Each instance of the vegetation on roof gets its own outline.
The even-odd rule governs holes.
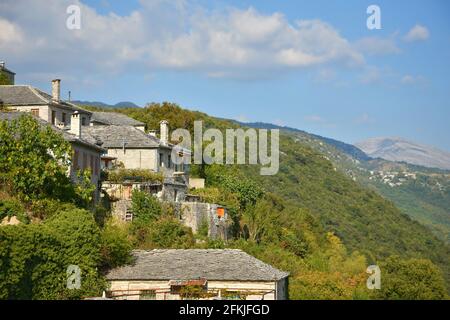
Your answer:
[[[133,169],[117,168],[119,169],[108,170],[104,170],[104,180],[115,183],[122,183],[125,181],[146,182],[161,183],[163,182],[163,175],[148,169]]]

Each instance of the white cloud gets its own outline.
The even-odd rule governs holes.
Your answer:
[[[375,121],[369,114],[365,113],[357,117],[354,121],[356,124],[363,125],[368,124],[376,122]]]
[[[349,66],[365,64],[363,55],[331,25],[319,20],[304,20],[291,23],[280,13],[264,14],[251,7],[245,10],[233,8],[222,11],[210,11],[182,0],[173,2],[164,0],[142,2],[139,9],[125,16],[113,14],[101,15],[90,7],[74,0],[26,0],[22,1],[2,0],[0,7],[0,26],[4,27],[0,36],[0,46],[5,59],[10,59],[30,67],[30,72],[41,72],[82,75],[84,69],[94,73],[117,73],[132,68],[145,68],[147,73],[160,69],[191,70],[215,77],[234,77],[238,74],[273,74],[272,70],[296,69],[333,63]],[[81,6],[81,30],[67,30],[66,25],[66,7],[75,3]]]
[[[427,28],[421,25],[417,24],[405,35],[404,39],[406,42],[423,41],[428,39],[429,37],[429,32]]]
[[[355,43],[355,47],[358,51],[366,53],[372,55],[378,55],[397,54],[401,52],[401,51],[397,46],[395,42],[395,38],[396,37],[392,36],[388,38],[374,37],[369,37],[363,38],[359,40]]]
[[[23,39],[22,33],[19,27],[11,22],[7,20],[0,17],[0,48],[4,47],[15,46],[20,45]]]
[[[424,84],[426,81],[426,79],[422,76],[404,75],[401,79],[401,83],[405,85],[409,85]]]

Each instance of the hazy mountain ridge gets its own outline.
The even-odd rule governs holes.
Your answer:
[[[362,150],[371,157],[376,158],[381,158],[387,160],[399,162],[400,161],[428,167],[450,170],[450,153],[431,146],[421,144],[396,137],[378,137],[356,143],[355,146]]]
[[[87,105],[96,107],[107,108],[131,108],[140,107],[134,103],[129,101],[125,101],[119,102],[113,105],[98,101],[85,101],[75,100],[70,102],[80,105]]]
[[[305,134],[323,141],[324,142],[334,146],[335,148],[344,152],[345,153],[350,155],[356,159],[366,161],[372,159],[366,153],[357,147],[353,145],[337,140],[331,138],[325,137],[318,135],[312,134],[302,130],[290,127],[284,126],[280,126],[268,123],[260,122],[242,122],[231,120],[241,125],[254,128],[271,129],[278,129],[287,131],[292,132]]]

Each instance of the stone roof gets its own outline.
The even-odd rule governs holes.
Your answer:
[[[114,112],[92,112],[91,121],[91,122],[95,122],[100,123],[106,125],[119,125],[138,126],[142,126],[146,125],[142,122],[138,121],[123,114],[118,113]]]
[[[113,269],[106,276],[108,280],[187,280],[200,279],[230,281],[276,281],[288,276],[289,274],[279,270],[257,259],[241,250],[235,249],[158,249],[149,251],[139,250],[134,250],[133,253],[135,260],[133,264]]]
[[[56,132],[60,133],[66,141],[73,143],[77,143],[85,146],[91,148],[95,149],[100,152],[106,152],[106,150],[100,146],[99,141],[93,137],[86,133],[83,134],[84,129],[88,127],[84,126],[82,128],[82,134],[80,139],[75,135],[65,130],[60,129],[55,126],[49,124],[49,123],[38,117],[31,115],[31,113],[19,112],[0,112],[0,120],[12,121],[17,119],[21,116],[25,114],[32,116],[41,126],[49,126]]]
[[[82,134],[84,132],[97,140],[101,140],[104,148],[123,148],[125,142],[125,148],[137,148],[141,149],[156,148],[161,145],[160,140],[147,134],[133,126],[115,125],[104,125],[96,126],[83,127]]]
[[[81,108],[76,105],[66,101],[62,101],[57,102],[53,101],[52,96],[42,91],[31,86],[25,85],[2,85],[0,88],[0,99],[4,104],[13,106],[40,105],[47,105],[51,104],[56,105],[63,108],[72,110],[76,110],[83,113],[91,114],[92,113]]]

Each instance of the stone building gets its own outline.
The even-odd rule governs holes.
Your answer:
[[[32,116],[43,126],[49,126],[56,132],[61,134],[66,141],[70,142],[73,151],[72,158],[72,162],[68,174],[75,183],[77,179],[76,171],[89,169],[91,172],[91,182],[98,187],[95,194],[95,199],[99,200],[100,182],[100,160],[101,156],[106,150],[102,148],[98,141],[85,133],[83,135],[79,115],[76,111],[72,116],[72,126],[70,130],[64,130],[55,126],[51,125],[37,116]],[[0,112],[0,120],[12,121],[18,119],[22,114],[19,112]]]
[[[111,270],[106,276],[109,283],[108,296],[115,299],[137,300],[141,299],[162,300],[197,299],[235,299],[258,300],[283,300],[288,298],[288,273],[279,270],[255,258],[240,250],[232,249],[161,249],[148,251],[138,250],[133,251],[135,261],[131,264]]]
[[[52,81],[52,96],[38,89],[28,85],[6,85],[0,86],[0,100],[13,111],[29,112],[47,122],[60,128],[70,127],[71,123],[71,117],[73,113],[78,112],[81,125],[86,126],[90,125],[91,112],[85,110],[67,101],[63,101],[60,96],[60,80],[56,79]]]

